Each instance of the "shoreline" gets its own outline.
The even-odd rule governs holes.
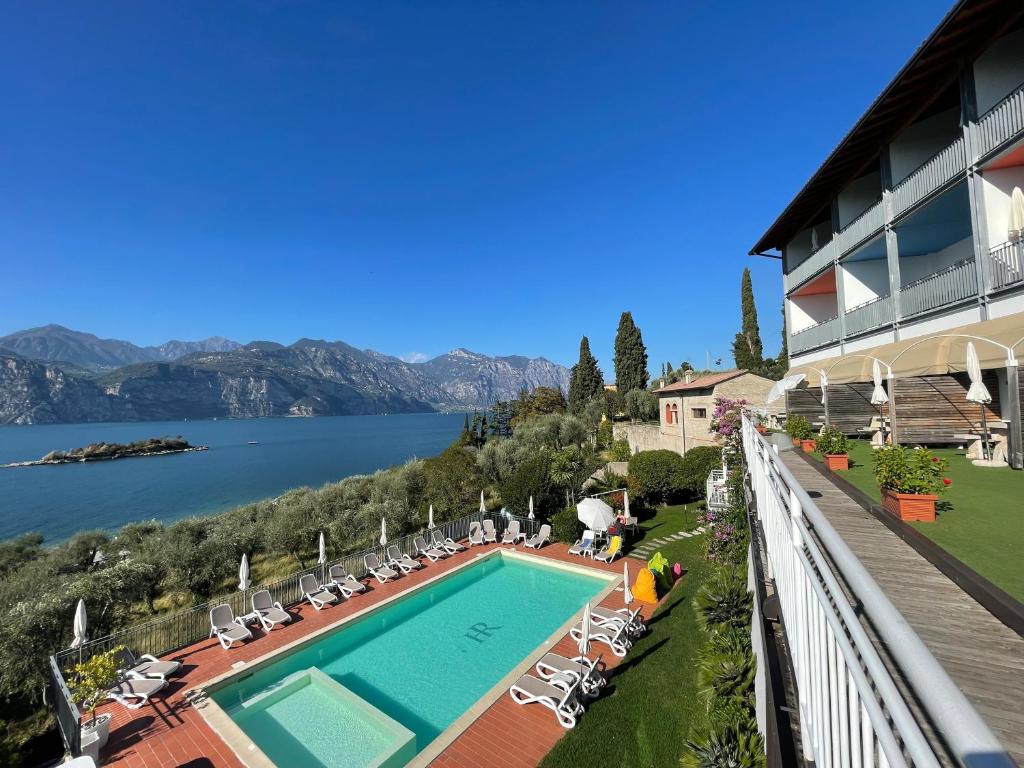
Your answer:
[[[0,469],[39,466],[54,466],[68,464],[73,464],[134,458],[140,458],[209,450],[209,446],[190,446],[186,448],[165,450],[153,452],[144,452],[127,454],[115,456],[87,457],[79,457],[48,460],[43,459],[20,462],[14,462],[0,465]]]

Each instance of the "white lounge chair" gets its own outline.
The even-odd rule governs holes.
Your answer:
[[[542,679],[549,681],[567,676],[579,680],[582,672],[582,689],[585,694],[597,695],[598,691],[607,684],[607,680],[602,673],[606,667],[600,656],[594,661],[585,656],[578,656],[571,659],[556,653],[551,652],[544,655],[535,665],[537,673]]]
[[[538,533],[524,542],[525,546],[538,549],[546,543],[550,542],[551,526],[547,524],[543,524]]]
[[[423,567],[422,563],[410,557],[408,554],[401,552],[397,545],[390,545],[386,551],[388,561],[388,565],[399,568],[404,573],[409,573]]]
[[[330,582],[325,586],[337,588],[344,597],[348,598],[352,596],[367,591],[367,586],[356,579],[340,564],[336,564],[331,566],[329,570]]]
[[[631,635],[638,636],[646,632],[646,626],[640,617],[640,608],[631,611],[626,609],[612,609],[601,606],[592,607],[592,619],[598,624],[611,623],[625,623]]]
[[[617,623],[609,622],[602,625],[592,621],[589,641],[600,641],[610,646],[614,654],[619,657],[624,657],[632,646],[628,625],[624,623]],[[578,641],[583,637],[581,623],[577,622],[570,630],[571,637]]]
[[[479,545],[483,545],[485,542],[483,529],[480,522],[474,521],[470,523],[469,534],[468,538],[470,546]]]
[[[595,532],[587,528],[580,539],[576,541],[568,551],[571,555],[588,556],[593,557],[595,550]]]
[[[485,519],[482,521],[483,535],[483,543],[497,543],[497,535],[494,523],[494,521],[490,519]]]
[[[338,597],[324,586],[320,584],[316,577],[312,574],[304,574],[300,579],[300,587],[305,597],[317,611],[321,610],[328,605],[335,605],[338,601]]]
[[[145,677],[136,677],[130,673],[107,691],[107,697],[118,702],[129,709],[138,709],[147,703],[152,696],[160,691],[168,685],[165,679]]]
[[[243,623],[236,619],[230,606],[226,603],[215,606],[210,612],[211,628],[210,637],[216,637],[224,649],[228,649],[235,643],[243,640],[252,639],[252,633]]]
[[[431,540],[434,546],[438,548],[443,549],[449,553],[454,554],[458,552],[465,551],[465,547],[454,540],[450,537],[444,537],[439,530],[433,530],[431,534]]]
[[[271,631],[274,626],[291,622],[293,617],[284,610],[280,602],[274,602],[269,590],[262,590],[253,594],[251,600],[253,611],[257,616],[264,630]]]
[[[567,729],[575,726],[577,717],[585,711],[579,702],[577,693],[579,685],[578,677],[574,682],[568,683],[569,678],[555,678],[550,681],[545,681],[528,674],[521,677],[509,690],[510,697],[518,704],[523,705],[534,703],[540,703],[553,711],[561,725]],[[560,680],[566,687],[558,687],[554,683]]]
[[[621,536],[612,536],[608,544],[604,546],[601,550],[593,555],[594,560],[610,563],[617,557],[622,556],[622,551],[623,541]]]
[[[501,541],[502,544],[515,544],[519,539],[523,539],[525,541],[526,536],[521,531],[521,525],[519,519],[510,521],[503,534]]]
[[[444,550],[429,546],[422,534],[415,537],[413,542],[419,556],[426,557],[432,562],[436,562],[447,557],[449,553]]]
[[[130,673],[137,676],[160,679],[162,680],[175,673],[181,666],[181,661],[161,661],[156,657],[150,654],[144,654],[137,657],[127,648],[121,648],[115,655],[119,674],[126,676]]]
[[[382,584],[394,579],[398,578],[401,574],[388,566],[381,564],[378,556],[374,553],[369,553],[364,556],[364,564],[370,574],[371,574]]]

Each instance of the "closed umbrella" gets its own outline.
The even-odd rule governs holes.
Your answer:
[[[318,564],[323,565],[327,562],[325,540],[324,533],[320,532],[318,544],[319,548]]]
[[[243,554],[240,565],[239,572],[239,583],[238,590],[245,591],[250,586],[250,582],[249,578],[250,572],[247,554]]]
[[[1014,242],[1024,239],[1024,193],[1018,185],[1012,191],[1010,199],[1010,208],[1008,224],[1008,238],[1010,242]]]
[[[386,524],[386,520],[382,517],[381,524],[381,535],[379,541],[381,546],[384,547],[387,545]]]
[[[623,562],[623,574],[624,604],[627,608],[635,600],[629,585],[629,578],[628,561],[624,559]]]
[[[434,513],[432,504],[430,504],[428,512],[428,530],[432,530],[435,526],[433,517]]]
[[[529,497],[529,510],[528,517],[531,521],[535,519],[533,498],[531,494]]]
[[[597,531],[604,531],[616,520],[614,511],[609,505],[598,499],[590,497],[581,500],[577,505],[577,517],[587,528]]]
[[[586,658],[590,650],[591,618],[591,607],[589,601],[585,607],[581,622],[581,632],[577,647],[581,658],[580,667],[581,691],[582,689],[582,681],[586,676],[583,659]]]
[[[873,361],[872,373],[874,386],[870,400],[870,403],[879,407],[879,417],[882,424],[883,446],[885,442],[884,438],[885,434],[884,421],[882,411],[882,406],[888,402],[889,398],[882,385],[882,376],[879,362],[877,359]]]
[[[486,508],[484,500],[484,492],[482,489],[480,496],[480,506],[479,510],[482,514],[486,512]]]
[[[73,625],[73,630],[74,636],[71,645],[72,648],[80,648],[87,640],[86,632],[87,630],[87,618],[84,600],[80,599],[77,604],[74,616]]]
[[[990,458],[988,450],[988,435],[985,405],[993,400],[983,381],[980,363],[973,342],[968,342],[966,356],[967,371],[970,381],[970,386],[966,397],[967,401],[979,404],[981,416],[982,448],[983,458],[987,460]]]
[[[624,516],[629,519],[630,516],[630,512],[628,491],[624,491],[623,495],[624,497]]]

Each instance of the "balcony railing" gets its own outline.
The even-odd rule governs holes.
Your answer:
[[[991,284],[992,289],[997,290],[1024,281],[1024,242],[1009,242],[996,246],[990,250],[989,265]]]
[[[885,219],[884,208],[880,200],[851,222],[838,233],[835,238],[837,255],[842,256],[867,239],[882,229]]]
[[[727,509],[730,504],[729,494],[726,480],[725,471],[721,469],[716,469],[711,472],[706,481],[706,496],[708,508],[713,510],[720,509]]]
[[[950,181],[966,169],[966,154],[964,138],[961,136],[922,165],[893,189],[893,197],[894,215],[898,215]]]
[[[877,328],[894,320],[893,305],[891,296],[881,296],[847,310],[845,314],[845,331],[848,337],[854,335]]]
[[[796,287],[833,262],[836,256],[836,241],[832,239],[799,264],[786,276],[785,283],[787,291]]]
[[[791,353],[797,353],[839,341],[839,324],[838,317],[833,317],[810,327],[801,330],[791,335],[789,342],[789,349]]]
[[[979,118],[977,125],[977,148],[979,160],[1024,132],[1024,83],[1012,93]]]
[[[900,293],[900,308],[903,316],[907,317],[950,305],[977,295],[978,291],[975,260],[972,256],[949,267],[903,286]]]

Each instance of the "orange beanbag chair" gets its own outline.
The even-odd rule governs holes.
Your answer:
[[[639,601],[649,603],[657,603],[658,599],[657,594],[655,576],[651,570],[646,568],[639,571],[632,589],[633,597]]]

